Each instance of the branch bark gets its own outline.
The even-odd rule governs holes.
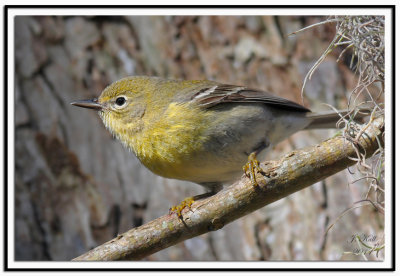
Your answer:
[[[254,187],[248,178],[244,177],[239,181],[211,197],[197,201],[192,205],[191,210],[184,210],[182,219],[173,214],[163,216],[139,227],[130,230],[76,258],[72,261],[101,260],[107,261],[116,260],[139,260],[156,252],[190,238],[212,231],[220,229],[225,225],[241,217],[269,204],[307,187],[350,166],[356,162],[348,157],[355,157],[357,149],[368,157],[372,155],[379,147],[384,145],[383,137],[384,129],[384,117],[372,118],[357,142],[353,143],[341,136],[332,138],[318,145],[299,150],[293,151],[277,161],[268,161],[262,164],[264,175],[258,174],[256,179],[260,186]]]

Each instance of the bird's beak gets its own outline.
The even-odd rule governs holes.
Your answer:
[[[102,110],[104,106],[98,102],[99,101],[95,98],[96,99],[85,100],[81,100],[73,102],[70,104],[72,105],[85,108],[93,109],[98,110]]]

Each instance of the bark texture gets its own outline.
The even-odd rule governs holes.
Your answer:
[[[319,22],[319,18],[285,17],[198,16],[194,17],[153,16],[121,17],[43,17],[19,16],[15,19],[15,223],[15,260],[70,260],[128,230],[166,214],[169,208],[188,196],[203,193],[201,187],[191,183],[166,179],[154,175],[142,166],[136,158],[108,133],[95,113],[68,105],[75,100],[95,97],[111,82],[128,75],[154,75],[162,77],[192,79],[213,79],[221,82],[245,85],[266,90],[301,103],[300,92],[304,75],[327,46],[334,33],[334,26],[327,25],[312,29],[293,37],[288,34],[309,24]],[[383,237],[383,217],[369,207],[360,208],[341,218],[325,237],[325,230],[343,211],[365,195],[369,187],[361,182],[349,185],[353,178],[343,172],[261,209],[230,224],[220,230],[190,239],[147,257],[146,260],[320,260],[362,259],[358,255],[342,253],[357,248],[357,244],[351,242],[352,235],[359,233]],[[338,108],[346,107],[346,92],[354,87],[355,79],[345,63],[336,64],[334,52],[319,68],[307,85],[305,104],[315,111],[327,109],[319,103],[328,103]],[[294,149],[315,144],[333,135],[334,131],[312,131],[298,133],[272,150],[268,159],[276,159]],[[379,259],[383,257],[381,252],[377,257],[372,255],[367,258]]]

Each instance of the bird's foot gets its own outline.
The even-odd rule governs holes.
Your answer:
[[[258,184],[256,178],[256,173],[259,172],[263,172],[263,171],[260,166],[260,162],[256,159],[256,152],[254,152],[250,154],[248,158],[248,161],[243,167],[244,172],[247,177],[249,177],[253,185],[254,186],[258,186]]]
[[[182,218],[182,211],[187,207],[190,209],[191,206],[195,200],[195,198],[193,197],[187,197],[189,198],[185,198],[179,205],[173,206],[170,208],[169,212],[170,214],[174,213],[178,215],[178,217]]]

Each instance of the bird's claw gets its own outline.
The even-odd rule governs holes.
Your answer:
[[[194,197],[189,197],[185,199],[179,204],[180,205],[172,206],[169,211],[170,214],[174,213],[178,215],[178,217],[182,218],[182,212],[185,207],[188,207],[190,209],[191,206],[195,200],[194,201]]]
[[[258,186],[258,184],[256,180],[256,173],[258,172],[262,172],[262,170],[260,166],[260,162],[256,159],[256,153],[254,152],[250,154],[248,158],[248,161],[243,167],[244,172],[247,177],[250,177],[251,183],[252,181],[253,186]]]

